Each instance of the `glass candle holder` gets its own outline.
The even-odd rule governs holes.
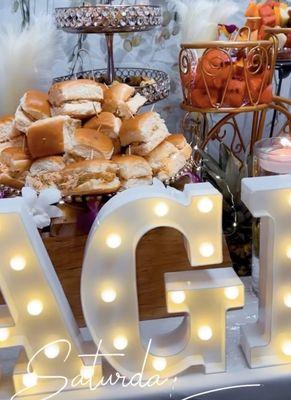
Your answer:
[[[253,176],[265,176],[287,174],[291,174],[291,135],[286,135],[273,138],[263,139],[255,144],[254,149],[253,172]],[[252,271],[252,278],[253,288],[256,293],[259,294],[259,283],[260,267],[259,263],[260,241],[260,221],[254,218],[253,227],[253,234]]]

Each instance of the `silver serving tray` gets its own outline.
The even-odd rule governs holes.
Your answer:
[[[60,8],[55,8],[55,19],[57,28],[71,33],[110,33],[127,32],[146,31],[161,25],[162,21],[162,14],[160,6],[141,5],[98,5],[96,6],[87,6]]]
[[[115,78],[127,84],[130,77],[143,77],[155,80],[155,83],[150,84],[143,86],[134,86],[137,92],[146,97],[148,101],[147,101],[146,105],[152,104],[164,99],[167,98],[170,92],[170,78],[168,74],[162,71],[150,69],[142,68],[115,68]],[[53,80],[54,83],[69,80],[85,78],[86,79],[93,79],[99,82],[103,83],[107,83],[107,69],[98,69],[96,70],[84,71],[76,73],[61,77],[58,77]]]

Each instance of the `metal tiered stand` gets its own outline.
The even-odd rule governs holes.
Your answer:
[[[114,59],[114,33],[120,33],[148,31],[162,24],[162,15],[160,6],[138,5],[112,5],[110,1],[110,4],[102,4],[95,6],[88,6],[84,5],[79,7],[57,8],[55,11],[55,17],[58,29],[64,30],[66,32],[78,34],[105,34],[107,46],[107,69],[99,69],[91,71],[84,71],[66,76],[55,78],[55,82],[66,80],[82,78],[92,78],[103,83],[110,84],[115,80],[130,84],[135,87],[137,91],[148,99],[147,104],[151,104],[163,99],[169,95],[170,87],[170,77],[164,72],[156,70],[143,68],[115,68]],[[136,85],[134,82],[141,80],[142,84]]]
[[[227,135],[225,127],[232,127],[232,137],[230,141],[230,150],[237,156],[242,155],[248,152],[252,153],[254,143],[261,138],[265,127],[267,110],[272,110],[284,114],[287,121],[284,127],[290,127],[291,121],[288,107],[290,100],[275,96],[265,105],[263,98],[262,84],[258,89],[258,95],[254,96],[252,83],[261,79],[265,86],[271,84],[276,64],[278,45],[276,38],[274,40],[253,42],[214,42],[185,44],[181,44],[180,63],[180,70],[184,97],[184,101],[181,105],[182,109],[186,111],[184,122],[185,129],[191,125],[189,121],[192,113],[199,113],[203,120],[202,131],[192,130],[193,140],[203,151],[210,141],[217,140],[224,143]],[[235,95],[238,89],[230,86],[231,78],[237,71],[237,67],[233,61],[235,54],[243,55],[243,63],[241,67],[241,75],[247,89],[248,101],[235,106],[225,104],[229,99],[228,93],[232,90]],[[252,116],[252,126],[250,138],[240,131],[236,116],[249,112]],[[207,86],[225,81],[219,101],[213,99],[211,93],[212,88]],[[194,96],[196,87],[203,88],[206,99],[204,108],[196,104],[200,97]],[[209,128],[208,119],[209,114],[217,114],[221,117],[213,126]],[[197,72],[200,67],[202,79],[198,80]],[[201,56],[199,60],[196,52],[200,51]],[[202,92],[199,88],[198,93]]]
[[[276,95],[278,98],[281,94],[283,80],[288,78],[291,73],[291,48],[284,48],[279,50],[278,55],[276,63],[276,71],[278,71],[278,84],[276,90]],[[266,32],[272,35],[276,35],[280,34],[291,35],[291,28],[266,28]],[[276,124],[277,112],[278,111],[274,110],[273,115],[270,134],[270,137],[273,137],[275,125]]]

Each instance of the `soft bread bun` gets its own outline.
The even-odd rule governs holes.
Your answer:
[[[66,167],[63,157],[59,156],[49,156],[51,157],[46,157],[35,160],[31,165],[30,170],[30,174],[35,176],[36,175],[48,172],[56,172],[60,171]]]
[[[38,121],[32,124],[28,129],[27,134],[28,148],[33,158],[37,158],[54,155],[62,154],[72,149],[74,142],[74,135],[76,130],[80,125],[80,121],[74,120],[67,116],[58,116]]]
[[[156,176],[163,181],[169,179],[174,176],[184,167],[186,162],[190,157],[192,153],[192,149],[182,134],[170,135],[166,140],[165,140],[146,157],[153,170],[154,176]]]
[[[99,101],[103,100],[103,85],[95,81],[87,79],[81,79],[77,80],[72,80],[56,83],[50,88],[48,96],[49,98],[49,102],[55,107],[60,107],[63,103],[70,102],[80,101],[85,100],[95,101],[99,102]]]
[[[52,107],[52,115],[66,115],[78,119],[86,119],[91,117],[101,112],[101,103],[87,100],[82,100],[80,101],[75,101],[64,103],[57,107]]]
[[[152,184],[152,170],[149,164],[143,157],[132,155],[121,155],[117,156],[114,156],[112,160],[117,163],[119,168],[118,175],[121,181],[122,187],[125,189],[140,185],[148,184]]]
[[[59,185],[60,190],[62,190],[63,194],[76,195],[101,194],[116,192],[120,187],[120,181],[117,175],[118,165],[112,161],[104,160],[90,160],[86,161],[81,161],[67,166],[62,172],[62,180]]]
[[[21,133],[15,128],[14,123],[14,116],[4,116],[0,118],[0,143],[3,143],[8,141],[12,138],[20,135]]]
[[[84,128],[94,129],[106,135],[110,138],[112,139],[116,139],[119,135],[120,130],[122,123],[121,119],[116,117],[113,113],[109,112],[101,112],[99,115],[92,118],[84,124]]]
[[[123,180],[121,181],[122,187],[122,189],[129,189],[138,186],[152,185],[153,181],[153,177],[151,176],[146,177],[145,175],[145,177],[133,178],[131,178],[127,180]]]
[[[134,87],[128,85],[123,83],[118,82],[114,82],[111,87],[104,91],[104,104],[105,102],[109,102],[112,100],[125,102],[129,100],[135,94],[135,90]]]
[[[120,138],[122,146],[126,146],[130,145],[130,154],[144,156],[148,154],[160,144],[165,138],[169,136],[168,130],[164,122],[161,118],[158,113],[154,112],[146,112],[128,120],[124,120],[120,131]]]
[[[15,147],[20,148],[28,152],[27,142],[26,135],[23,134],[21,135],[11,139],[8,141],[1,143],[0,144],[0,152],[5,149],[11,147]]]
[[[119,117],[128,119],[135,115],[141,106],[142,107],[147,101],[147,99],[139,94],[137,93],[135,96],[135,89],[127,84],[121,83],[114,83],[109,89],[105,91],[104,95],[103,110],[109,112],[113,113]]]
[[[15,117],[15,127],[21,132],[26,133],[29,127],[34,121],[29,118],[24,112],[21,107],[20,104],[16,110]]]
[[[192,153],[192,149],[190,145],[187,143],[186,139],[183,134],[173,134],[169,136],[168,136],[166,140],[166,142],[170,143],[176,147],[179,151],[181,155],[182,153],[187,161],[190,157]]]
[[[26,152],[20,148],[12,147],[4,149],[1,153],[0,158],[1,162],[7,166],[10,173],[21,173],[28,170],[29,169],[32,162],[31,158],[30,157],[27,152]]]
[[[20,101],[20,105],[23,111],[31,120],[35,120],[44,119],[50,117],[51,115],[50,105],[48,101],[48,94],[35,90],[31,90],[26,92]]]
[[[30,125],[34,122],[38,120],[47,118],[51,116],[51,112],[47,94],[36,90],[32,90],[25,93],[21,99],[18,107],[15,114],[15,127],[20,131],[26,133]]]
[[[45,157],[34,161],[30,168],[30,171],[26,178],[25,182],[26,186],[31,187],[36,191],[40,191],[46,188],[58,188],[58,182],[62,179],[61,171],[65,168],[65,164],[61,156],[52,156],[50,157]]]
[[[152,176],[152,170],[149,164],[143,157],[132,155],[121,155],[117,156],[114,156],[112,160],[119,165],[119,174],[120,178],[125,179],[144,177],[148,176]]]
[[[9,174],[5,173],[1,173],[1,166],[0,168],[0,184],[11,188],[19,189],[19,190],[23,188],[25,183],[24,180],[19,179],[11,177]]]
[[[93,129],[84,128],[76,129],[74,140],[74,144],[72,149],[67,152],[76,159],[111,159],[114,151],[114,146],[112,140],[102,133],[97,131]]]

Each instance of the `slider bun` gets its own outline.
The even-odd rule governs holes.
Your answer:
[[[80,101],[76,101],[64,103],[57,107],[53,107],[52,112],[53,115],[65,115],[78,119],[85,119],[89,117],[91,117],[101,112],[101,104],[98,102],[96,102],[88,100],[82,100]]]
[[[32,164],[30,168],[30,174],[33,176],[40,174],[42,174],[48,172],[56,172],[60,171],[66,167],[62,156],[50,156],[50,157],[46,157],[35,160]]]
[[[84,127],[87,128],[91,129],[95,129],[105,134],[112,139],[114,139],[118,137],[122,122],[119,118],[115,117],[113,113],[104,111],[99,114],[99,115],[92,118],[88,121],[85,123]]]
[[[63,182],[60,186],[64,195],[68,194],[73,195],[103,194],[117,191],[120,187],[120,182],[116,174],[118,169],[118,165],[112,161],[104,160],[87,160],[68,165],[63,171]],[[79,180],[80,176],[84,178],[83,179],[80,184]]]
[[[24,181],[12,177],[8,174],[4,173],[0,173],[0,184],[5,186],[21,190],[24,186]]]
[[[128,85],[123,83],[115,82],[114,82],[111,87],[104,92],[104,102],[108,103],[113,100],[115,100],[125,102],[136,93],[134,87]]]
[[[153,179],[152,176],[147,176],[149,177],[131,178],[127,180],[121,180],[122,186],[125,189],[129,189],[138,186],[150,185],[153,183]]]
[[[112,160],[119,165],[119,174],[120,178],[124,180],[128,180],[134,178],[146,177],[151,178],[152,176],[152,170],[148,162],[143,158],[139,156],[131,155],[122,155],[118,156],[114,156]]]
[[[118,169],[118,165],[115,163],[111,161],[107,160],[83,160],[67,166],[66,167],[63,172],[66,173],[77,173],[81,172],[96,173],[111,172],[116,173]]]
[[[158,113],[154,112],[148,112],[138,115],[133,118],[123,121],[120,133],[121,146],[126,146],[130,145],[131,154],[137,155],[144,156],[148,154],[162,142],[169,134],[168,130],[164,122],[161,118]]]
[[[7,141],[11,138],[19,135],[20,133],[14,126],[14,116],[13,116],[7,115],[9,116],[4,116],[0,118],[0,143],[3,143]]]
[[[56,83],[50,88],[48,96],[49,97],[49,101],[54,107],[58,107],[66,102],[86,100],[97,101],[103,100],[103,85],[96,82],[92,80],[86,79],[80,79],[78,80],[72,80]]]
[[[147,99],[139,94],[134,95],[135,93],[135,89],[128,85],[121,83],[114,83],[109,89],[105,91],[104,95],[103,110],[109,112],[113,113],[122,118],[131,118],[139,109],[143,105],[147,102]]]
[[[95,179],[91,179],[87,182],[81,185],[77,188],[75,190],[74,188],[72,192],[68,192],[72,195],[80,195],[101,194],[107,194],[116,192],[120,189],[121,185],[120,180],[116,177],[115,179],[110,182],[103,182]]]
[[[165,140],[146,157],[153,170],[155,176],[156,176],[163,181],[168,179],[174,176],[185,166],[186,162],[190,157],[192,153],[192,149],[190,145],[186,142],[185,136],[178,134],[180,135],[172,135]]]
[[[81,128],[76,130],[74,141],[74,145],[72,149],[68,153],[74,157],[79,157],[85,159],[108,159],[108,160],[112,157],[114,150],[114,146],[112,140],[102,133],[92,129],[85,128]]]
[[[19,105],[17,109],[16,108],[15,119],[15,126],[20,132],[27,133],[28,128],[32,125],[33,121],[26,115],[22,109],[23,108]]]
[[[20,148],[14,147],[3,149],[0,156],[1,162],[7,165],[9,169],[10,172],[22,172],[27,171],[30,167],[32,161],[29,155],[25,151]]]
[[[67,116],[58,116],[37,121],[30,126],[27,133],[28,148],[33,158],[39,158],[47,156],[62,154],[67,151],[72,150],[74,142],[73,141],[76,128],[80,126],[80,122]]]
[[[27,140],[25,134],[18,136],[0,144],[0,153],[5,149],[11,147],[15,147],[20,148],[26,151],[28,151],[27,144]]]
[[[191,147],[187,142],[183,134],[172,134],[166,138],[166,142],[170,143],[176,147],[180,152],[181,153],[185,156],[185,157],[187,161],[190,157],[192,153],[192,149]]]
[[[20,101],[20,105],[23,111],[32,121],[47,118],[51,116],[50,105],[48,101],[48,94],[35,90],[31,90],[26,92]]]

